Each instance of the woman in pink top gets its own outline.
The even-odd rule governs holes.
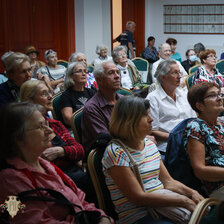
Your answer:
[[[0,116],[2,123],[0,129],[0,138],[1,146],[0,150],[1,166],[0,176],[1,181],[0,190],[0,203],[4,203],[11,194],[15,196],[22,192],[29,190],[34,190],[38,188],[48,188],[60,192],[69,201],[74,204],[73,209],[76,213],[82,210],[95,211],[99,211],[99,216],[98,223],[103,224],[111,223],[110,217],[109,219],[102,210],[97,209],[94,205],[84,201],[85,195],[81,190],[77,188],[73,181],[58,168],[49,162],[39,157],[45,149],[51,146],[50,135],[52,131],[42,114],[43,110],[43,106],[26,103],[14,103],[8,105],[0,111]],[[25,207],[22,213],[20,210],[13,219],[13,223],[45,223],[51,224],[64,223],[75,223],[76,221],[68,206],[62,205],[55,202],[41,201],[25,201]],[[42,192],[32,193],[32,196],[50,197],[49,193],[40,191]],[[11,217],[9,217],[11,222]]]

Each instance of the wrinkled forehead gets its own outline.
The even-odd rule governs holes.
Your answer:
[[[162,45],[162,49],[161,47],[162,52],[168,51],[172,49],[171,48],[169,44],[166,44]]]

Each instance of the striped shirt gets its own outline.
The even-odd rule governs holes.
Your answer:
[[[50,80],[52,81],[57,80],[63,78],[64,78],[66,72],[66,68],[62,65],[58,65],[56,66],[58,67],[54,68],[48,66],[44,66],[39,69],[38,70],[37,72],[47,76],[49,76]]]
[[[110,192],[112,200],[115,206],[116,211],[119,216],[119,223],[125,224],[125,223],[129,224],[134,223],[143,217],[147,215],[148,211],[145,207],[137,206],[133,203],[129,201],[122,193],[109,174],[108,171],[109,168],[115,166],[122,166],[129,167],[131,166],[129,157],[127,155],[120,146],[115,145],[117,144],[112,143],[107,147],[102,160],[103,170],[105,177],[107,186]],[[139,171],[143,182],[144,187],[146,192],[151,192],[164,187],[159,179],[160,161],[160,155],[156,146],[151,140],[145,138],[145,148],[141,151],[137,150],[127,147],[127,149],[130,153],[135,162],[138,164]]]

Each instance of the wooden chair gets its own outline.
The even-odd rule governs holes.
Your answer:
[[[200,64],[196,64],[196,65],[190,68],[188,72],[189,75],[195,74],[193,73],[202,65]]]
[[[52,114],[54,119],[57,120],[62,121],[60,122],[64,123],[60,108],[60,100],[61,98],[62,92],[58,92],[53,98],[52,102],[53,106],[53,110]]]
[[[80,143],[81,143],[82,132],[81,127],[81,123],[83,112],[83,107],[73,113],[71,120],[71,127],[74,134],[75,140]]]
[[[94,150],[91,150],[88,156],[88,168],[94,187],[97,197],[99,208],[103,209],[107,215],[111,216],[114,220],[118,220],[118,216],[115,210],[114,205],[111,199],[109,190],[108,189],[105,182],[105,177],[102,170],[102,166],[101,162],[104,152],[97,149],[92,149]]]
[[[88,66],[88,70],[91,74],[93,72],[94,68],[95,67],[91,64],[89,65]]]
[[[221,60],[216,63],[216,67],[219,71],[220,73],[224,75],[224,59]]]
[[[140,57],[136,57],[132,59],[132,61],[135,65],[141,76],[141,79],[142,83],[147,83],[147,81],[149,73],[149,64],[147,60]]]
[[[190,87],[191,89],[192,84],[192,80],[194,76],[194,73],[188,76],[187,77],[185,81],[186,83],[186,85],[189,91]]]
[[[62,65],[67,68],[68,66],[68,61],[62,60],[58,60],[57,64],[60,65]]]
[[[207,198],[203,200],[199,203],[198,204],[195,209],[193,213],[189,222],[189,224],[200,224],[200,222],[205,214],[207,210],[209,207],[210,206],[214,205],[218,206],[220,204],[220,200],[212,198]],[[214,220],[213,220],[214,222],[212,223],[218,223]],[[205,216],[204,218],[206,218]]]

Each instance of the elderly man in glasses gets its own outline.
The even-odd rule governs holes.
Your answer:
[[[42,79],[49,84],[49,79],[50,81],[50,85],[54,90],[55,93],[59,92],[63,86],[66,69],[63,65],[58,65],[57,62],[58,61],[57,54],[58,53],[51,49],[47,50],[46,49],[44,56],[47,63],[47,65],[42,67],[41,68],[37,70],[37,75],[39,79]],[[43,75],[45,76],[47,77],[43,77]]]
[[[195,113],[190,106],[187,99],[187,92],[180,88],[179,89],[181,77],[180,69],[176,60],[168,59],[161,62],[158,66],[155,74],[159,84],[158,88],[154,91],[148,94],[147,98],[150,102],[150,113],[153,119],[152,126],[152,135],[154,135],[157,141],[159,149],[163,160],[166,149],[167,143],[170,131],[178,124],[183,120],[192,117],[196,117]]]

